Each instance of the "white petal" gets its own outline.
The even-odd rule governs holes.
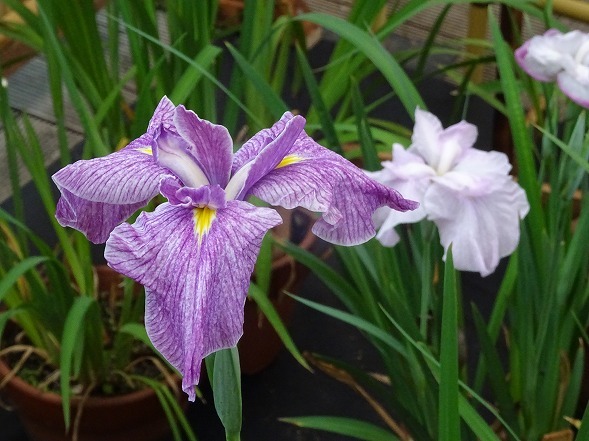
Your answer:
[[[585,66],[578,66],[575,72],[564,71],[558,74],[557,80],[560,88],[569,98],[581,106],[589,109],[589,67]]]
[[[424,205],[430,219],[435,222],[439,230],[441,242],[446,252],[452,243],[455,267],[460,270],[476,271],[485,276],[493,272],[502,257],[507,256],[515,250],[519,240],[519,221],[528,213],[529,207],[524,191],[509,177],[495,176],[493,191],[475,195],[468,195],[436,181],[427,190],[424,201]]]

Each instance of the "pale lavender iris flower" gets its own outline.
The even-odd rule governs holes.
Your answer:
[[[400,239],[395,229],[396,225],[418,222],[427,218],[435,223],[439,231],[441,241],[446,253],[451,243],[455,267],[460,270],[475,271],[485,276],[494,271],[501,257],[511,254],[518,244],[520,231],[519,222],[530,210],[524,190],[508,175],[511,168],[506,155],[495,151],[485,152],[472,148],[477,136],[476,126],[463,121],[444,129],[436,116],[417,108],[411,146],[407,150],[399,144],[393,145],[393,160],[383,162],[383,170],[367,174],[379,182],[397,189],[407,197],[420,202],[419,209],[404,213],[381,207],[375,214],[375,221],[380,227],[376,237],[383,245],[394,246]]]
[[[194,401],[194,385],[198,383],[202,358],[220,349],[235,346],[242,333],[244,304],[251,276],[263,236],[271,228],[283,220],[273,208],[255,206],[246,201],[251,194],[270,204],[290,208],[300,206],[323,214],[313,227],[315,234],[332,243],[350,245],[362,243],[376,234],[371,216],[378,207],[387,206],[395,210],[411,210],[418,204],[404,199],[398,192],[371,179],[345,159],[314,142],[304,131],[305,118],[287,112],[273,127],[259,131],[233,155],[233,142],[226,128],[201,119],[193,112],[173,105],[165,96],[157,108],[145,134],[120,151],[101,158],[79,161],[60,170],[52,177],[62,194],[58,203],[56,216],[61,225],[79,229],[93,242],[106,242],[105,256],[110,266],[144,285],[146,293],[145,323],[149,337],[163,356],[183,374],[183,391]],[[134,224],[121,223],[159,193],[168,199],[152,212],[141,212]]]
[[[515,59],[523,70],[537,80],[544,82],[551,82],[556,81],[561,90],[572,100],[583,107],[589,108],[589,34],[577,30],[562,34],[559,30],[550,29],[542,35],[538,35],[525,42],[522,46],[515,51]]]

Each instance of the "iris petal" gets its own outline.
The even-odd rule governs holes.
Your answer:
[[[233,151],[233,141],[227,129],[221,125],[217,125],[205,120],[199,118],[194,112],[187,110],[184,106],[180,105],[176,110],[174,121],[177,132],[192,146],[191,150],[198,163],[212,185],[216,184],[224,188],[227,184],[230,176]]]
[[[56,216],[61,225],[75,228],[81,231],[93,242],[98,243],[106,241],[109,233],[114,227],[131,215],[134,211],[143,206],[158,193],[160,179],[171,174],[165,169],[156,164],[149,152],[152,139],[151,134],[147,133],[121,150],[104,157],[78,161],[65,167],[51,177],[63,195],[58,204]]]
[[[416,203],[406,200],[396,191],[380,184],[365,175],[362,171],[339,155],[319,145],[302,131],[289,149],[284,152],[283,158],[291,155],[298,159],[278,168],[271,170],[250,188],[248,192],[271,204],[291,208],[298,206],[324,213],[313,227],[313,232],[322,238],[336,244],[352,245],[364,242],[374,236],[375,231],[372,219],[373,212],[380,206],[388,206],[394,209],[404,211],[416,208]],[[268,143],[266,139],[276,137],[286,129],[288,122],[295,117],[287,112],[272,128],[261,131],[243,146],[234,156],[234,170],[245,164],[261,152]]]
[[[294,116],[286,121],[283,129],[273,138],[267,138],[268,143],[262,150],[258,152],[255,158],[252,162],[247,164],[248,170],[243,183],[236,197],[238,199],[243,199],[251,187],[271,171],[286,166],[285,159],[295,142],[303,130],[305,122],[305,118],[298,116]],[[241,175],[238,170],[236,177]],[[286,161],[291,164],[295,161]]]
[[[393,161],[383,161],[383,170],[367,173],[371,177],[377,181],[389,187],[394,188],[406,197],[421,202],[432,177],[436,176],[433,168],[426,164],[421,156],[406,150],[399,144],[393,144]],[[421,205],[413,211],[402,212],[385,207],[378,209],[378,215],[375,219],[375,223],[379,231],[376,237],[384,246],[394,246],[401,237],[393,230],[397,225],[402,224],[419,222],[426,217],[425,208]]]
[[[589,108],[589,66],[579,66],[577,70],[577,74],[573,75],[565,70],[557,75],[557,82],[561,90],[573,101],[585,108]]]
[[[442,244],[446,252],[451,243],[455,267],[460,270],[477,271],[483,276],[490,274],[495,270],[501,258],[510,254],[515,250],[519,240],[519,223],[528,211],[528,204],[523,190],[507,176],[503,178],[495,190],[477,198],[470,198],[448,187],[434,183],[428,190],[424,203],[428,212],[428,217],[434,221],[438,227]]]
[[[235,346],[242,333],[243,321],[243,308],[251,276],[263,236],[271,228],[281,222],[280,216],[272,209],[255,207],[243,201],[229,201],[225,209],[217,210],[205,232],[199,236],[195,234],[195,217],[194,210],[163,203],[152,213],[141,213],[134,225],[122,224],[114,230],[106,245],[105,258],[114,269],[136,280],[146,287],[146,328],[154,345],[166,359],[183,374],[183,390],[194,400],[194,386],[199,380],[201,361],[206,355],[223,348]]]

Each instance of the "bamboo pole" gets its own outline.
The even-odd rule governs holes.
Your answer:
[[[589,2],[582,0],[553,0],[553,10],[556,14],[561,15],[577,20],[589,23]],[[541,6],[545,6],[547,0],[539,0],[538,3]]]
[[[474,39],[485,40],[487,37],[487,30],[488,12],[487,5],[481,4],[471,4],[469,10],[469,22],[467,35],[469,39]],[[466,46],[466,51],[473,56],[480,56],[486,51],[482,46],[471,44]],[[470,79],[475,83],[480,83],[483,79],[483,65],[477,65]]]

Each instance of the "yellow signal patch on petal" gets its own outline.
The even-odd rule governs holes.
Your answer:
[[[204,207],[202,208],[195,208],[193,216],[194,220],[194,231],[200,242],[210,229],[213,222],[216,217],[216,210],[208,207]]]
[[[304,160],[304,158],[299,156],[295,154],[291,154],[293,155],[289,155],[285,156],[275,168],[277,169],[280,168],[296,163],[300,162]]]
[[[137,150],[142,153],[149,155],[153,155],[152,147],[144,147],[142,148],[138,148]]]

